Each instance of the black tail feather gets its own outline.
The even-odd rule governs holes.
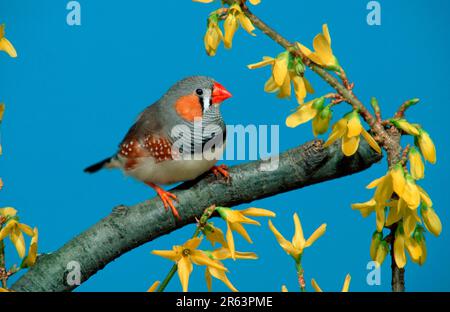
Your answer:
[[[88,167],[84,169],[84,172],[89,173],[94,173],[104,168],[112,159],[112,157],[110,157]]]

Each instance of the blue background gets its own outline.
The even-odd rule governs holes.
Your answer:
[[[118,143],[139,112],[158,98],[177,80],[193,74],[212,75],[233,93],[234,97],[222,105],[223,116],[229,124],[280,124],[280,149],[285,150],[312,139],[310,125],[288,130],[284,125],[285,116],[296,106],[295,101],[279,100],[262,90],[269,73],[268,68],[250,72],[245,65],[260,60],[263,55],[275,55],[282,50],[260,32],[254,39],[240,29],[236,36],[233,49],[227,52],[221,46],[215,58],[208,58],[203,49],[205,18],[220,4],[204,5],[187,0],[169,1],[82,1],[82,26],[69,27],[66,23],[66,1],[0,0],[0,22],[6,24],[7,37],[13,42],[19,54],[18,59],[10,59],[4,54],[0,55],[0,100],[8,105],[2,128],[3,155],[0,162],[0,171],[6,185],[1,194],[1,206],[13,206],[20,210],[21,221],[40,228],[39,252],[52,252],[109,213],[117,204],[134,204],[154,196],[154,192],[143,184],[124,178],[119,171],[107,171],[91,176],[81,172],[84,167],[113,153]],[[366,0],[339,1],[329,0],[312,1],[265,0],[253,11],[289,39],[301,41],[309,46],[323,23],[329,23],[335,53],[356,85],[355,92],[367,104],[371,96],[377,96],[388,117],[405,100],[417,96],[423,101],[407,115],[412,121],[420,121],[431,134],[438,148],[438,165],[427,166],[426,179],[421,184],[430,192],[444,225],[441,238],[427,236],[428,260],[422,268],[408,262],[405,285],[409,291],[450,291],[448,204],[449,161],[448,124],[450,90],[448,86],[448,44],[447,22],[450,2],[446,0],[382,1],[382,25],[371,27],[366,24]],[[339,291],[347,273],[352,274],[351,291],[390,291],[390,261],[383,264],[381,286],[369,286],[366,281],[370,237],[375,227],[374,215],[364,220],[349,204],[368,200],[372,195],[364,186],[387,169],[384,161],[363,173],[266,199],[251,204],[276,211],[275,225],[289,238],[293,232],[292,214],[298,211],[307,235],[322,223],[328,223],[327,234],[304,253],[304,266],[308,283],[314,276],[324,290]],[[189,226],[136,249],[110,264],[80,287],[79,291],[144,291],[157,279],[162,279],[172,263],[149,253],[154,249],[170,249],[172,245],[182,243],[193,232],[194,226]],[[292,261],[279,247],[267,226],[267,220],[261,220],[262,227],[247,227],[255,245],[239,240],[236,247],[243,251],[255,251],[261,259],[255,261],[225,262],[231,271],[230,278],[240,291],[278,291],[284,283],[292,291],[298,289]],[[195,267],[189,289],[197,291],[206,290],[203,268]],[[309,72],[308,76],[319,94],[331,91],[327,85]],[[179,280],[174,278],[168,290],[180,290]],[[220,281],[213,281],[214,290],[227,290]],[[8,258],[10,265],[16,254],[9,248]],[[335,113],[347,112],[347,107]]]

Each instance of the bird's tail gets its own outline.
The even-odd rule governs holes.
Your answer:
[[[114,160],[114,157],[109,157],[84,169],[84,172],[89,173],[94,173],[104,168],[108,168],[112,167],[112,164]]]

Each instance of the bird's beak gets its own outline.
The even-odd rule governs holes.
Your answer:
[[[213,86],[212,99],[212,103],[214,104],[218,104],[231,97],[233,95],[220,84],[216,82],[215,82]]]

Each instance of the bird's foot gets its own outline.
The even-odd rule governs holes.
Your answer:
[[[223,164],[221,165],[212,167],[211,170],[216,177],[219,178],[221,177],[219,176],[223,176],[226,181],[228,182],[231,180],[231,176],[229,172],[228,171],[228,166],[227,166]]]
[[[173,215],[179,220],[181,220],[181,218],[176,208],[175,207],[173,202],[176,201],[178,202],[178,199],[176,195],[165,190],[155,184],[151,183],[145,183],[154,189],[157,193],[163,203],[165,209],[167,212],[169,208],[169,206],[171,210]]]

